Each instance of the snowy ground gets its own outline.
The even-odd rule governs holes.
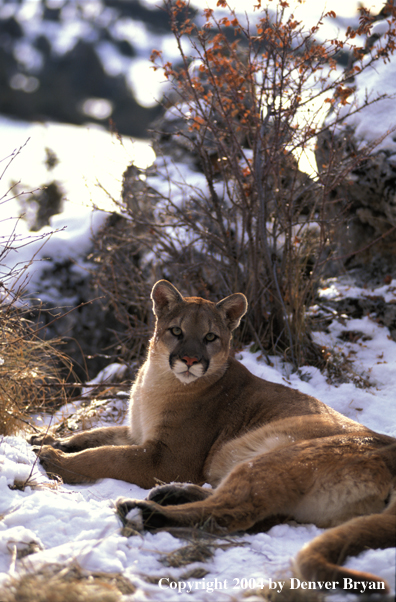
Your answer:
[[[271,579],[288,581],[291,576],[291,561],[301,547],[322,531],[312,525],[287,524],[274,527],[267,533],[215,540],[212,559],[179,567],[166,566],[169,553],[191,543],[174,537],[166,532],[138,534],[127,538],[121,534],[121,524],[114,511],[113,500],[119,495],[144,498],[147,492],[136,486],[108,478],[94,485],[55,485],[46,476],[30,447],[22,437],[4,437],[0,443],[0,584],[10,575],[26,570],[30,571],[46,563],[61,563],[78,562],[83,568],[95,571],[119,572],[132,581],[138,590],[127,600],[186,600],[185,588],[191,588],[191,598],[200,601],[222,601],[241,600],[247,589],[259,588]],[[387,329],[378,325],[374,316],[367,316],[359,320],[333,321],[329,334],[316,334],[323,344],[350,357],[356,377],[368,380],[369,386],[362,388],[350,383],[334,386],[315,368],[304,367],[301,374],[288,374],[287,367],[278,362],[270,368],[257,354],[244,351],[240,359],[253,373],[272,381],[281,382],[317,397],[337,410],[377,431],[396,437],[396,408],[394,400],[394,376],[396,368],[396,344],[390,337]],[[395,592],[395,549],[367,551],[347,562],[349,567],[374,573],[387,580]],[[389,302],[396,302],[396,279],[389,284],[373,291],[331,283],[322,293],[324,298],[362,294],[381,294]],[[361,337],[353,336],[353,342],[344,343],[339,334],[346,331],[361,332]],[[9,488],[29,478],[31,483],[41,483],[20,489]],[[112,411],[117,415],[117,407],[126,407],[126,397],[120,396]],[[195,578],[199,567],[207,571],[205,577]],[[36,549],[35,553],[19,558],[28,549]],[[349,599],[350,594],[331,599]]]

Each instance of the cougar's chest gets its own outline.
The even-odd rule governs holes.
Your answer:
[[[132,438],[135,444],[141,444],[145,441],[157,438],[164,411],[169,400],[170,387],[168,382],[171,375],[163,372],[160,377],[157,369],[148,358],[145,364],[141,367],[136,380],[131,390],[129,405],[129,426]]]

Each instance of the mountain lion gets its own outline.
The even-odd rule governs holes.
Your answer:
[[[152,489],[158,482],[180,482],[154,488],[146,501],[119,499],[117,508],[125,515],[132,509],[139,513],[146,529],[194,525],[218,534],[250,530],[260,530],[287,518],[333,528],[317,538],[299,553],[295,566],[296,574],[310,580],[332,580],[342,585],[342,580],[381,582],[379,577],[338,567],[349,554],[356,554],[367,547],[382,548],[394,546],[396,541],[396,439],[375,432],[340,414],[313,397],[279,384],[268,382],[255,376],[229,354],[231,334],[247,310],[246,297],[240,293],[230,295],[216,304],[197,297],[183,297],[172,284],[162,279],[154,285],[151,295],[156,322],[146,361],[140,370],[131,391],[128,426],[105,427],[79,433],[61,440],[45,435],[32,437],[32,443],[41,445],[37,452],[45,469],[57,474],[67,483],[83,483],[102,478],[115,478]],[[210,483],[215,489],[201,488],[204,483]]]

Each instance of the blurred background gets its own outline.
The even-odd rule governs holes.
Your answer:
[[[149,125],[160,111],[162,73],[152,69],[148,59],[153,48],[163,51],[166,60],[175,61],[178,55],[166,14],[162,8],[160,0],[0,0],[0,114],[29,121],[51,121],[81,125],[88,122],[113,127],[119,134],[141,138],[146,137]],[[317,19],[322,10],[334,10],[339,18],[333,25],[334,33],[345,26],[347,20],[357,18],[358,1],[354,0],[308,0],[299,6],[299,16],[308,24]],[[253,9],[258,2],[251,0],[230,2],[240,12],[247,11],[252,22],[257,14]],[[216,7],[216,1],[194,0],[191,4],[192,13],[198,20],[204,6]],[[365,0],[362,4],[377,13],[385,2],[379,0]]]
[[[0,0],[0,161],[5,161],[23,146],[23,151],[7,169],[7,174],[0,179],[0,199],[13,183],[21,181],[32,189],[56,178],[63,186],[65,198],[80,203],[106,204],[108,196],[119,197],[122,172],[131,161],[142,167],[149,165],[155,157],[148,141],[150,125],[160,114],[164,84],[162,72],[153,70],[149,57],[154,48],[163,52],[164,59],[177,65],[179,55],[161,0]],[[298,16],[308,26],[315,23],[323,11],[334,10],[338,17],[329,21],[322,30],[325,35],[336,37],[349,25],[358,22],[358,5],[364,5],[377,15],[384,4],[384,0],[327,0],[309,0],[289,4],[298,6]],[[206,7],[214,8],[221,16],[216,0],[193,0],[190,5],[193,19],[203,23],[202,10]],[[256,0],[234,0],[231,4],[240,13],[245,13],[252,24],[257,17]],[[48,179],[48,152],[49,148],[59,160],[54,171]],[[101,187],[96,186],[99,178]]]

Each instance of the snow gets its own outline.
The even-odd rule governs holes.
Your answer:
[[[0,145],[0,159],[3,170],[6,163],[5,158],[12,154],[16,155],[0,182],[0,199],[8,189],[11,181],[22,181],[30,190],[49,181],[56,180],[65,188],[65,197],[74,203],[74,207],[84,205],[91,207],[92,202],[98,207],[109,208],[109,196],[118,199],[120,195],[123,171],[132,162],[143,168],[151,164],[154,158],[154,153],[148,141],[123,137],[121,141],[100,126],[90,125],[80,127],[56,123],[31,123],[9,119],[1,116],[0,121],[1,134]],[[45,164],[45,148],[53,149],[59,160],[58,165],[48,173]],[[17,156],[16,149],[24,147]]]
[[[119,496],[143,499],[149,493],[134,485],[106,478],[92,485],[56,485],[48,479],[28,444],[20,437],[4,437],[0,443],[0,514],[4,517],[0,524],[0,585],[12,571],[31,570],[49,562],[67,563],[72,559],[88,570],[123,573],[138,589],[130,600],[183,600],[189,587],[191,598],[200,601],[223,601],[240,600],[253,583],[258,589],[270,579],[288,581],[292,576],[292,560],[303,545],[322,531],[313,525],[286,524],[273,527],[269,532],[231,538],[238,546],[217,547],[211,560],[178,568],[165,567],[162,561],[167,554],[189,543],[178,539],[166,532],[137,534],[128,538],[121,535],[121,524],[115,513],[114,500]],[[312,367],[305,367],[298,373],[293,373],[278,359],[271,357],[273,365],[268,365],[260,355],[246,350],[238,357],[254,374],[271,381],[282,383],[317,397],[339,411],[376,431],[396,436],[396,408],[394,402],[394,376],[396,368],[396,343],[390,338],[388,329],[379,325],[374,317],[366,316],[359,320],[333,321],[327,334],[316,334],[318,342],[347,353],[353,349],[353,369],[368,379],[370,385],[363,389],[349,382],[336,386],[328,383],[324,375]],[[347,560],[347,567],[374,573],[387,580],[395,592],[395,549],[370,550]],[[15,546],[19,549],[27,546],[36,541],[38,551],[17,561],[11,554]],[[366,334],[363,340],[345,343],[338,336],[348,329]],[[199,566],[209,571],[205,578],[183,580],[185,571]],[[387,286],[373,289],[372,293],[391,294],[396,280]],[[22,490],[8,488],[15,483],[27,480],[30,485]],[[147,576],[162,578],[161,585],[146,582]],[[368,294],[367,290],[354,287],[353,294]],[[177,586],[170,587],[170,577],[179,580]],[[114,374],[118,369],[113,364],[106,372]],[[337,594],[332,600],[354,598]],[[349,293],[339,287],[338,295]],[[126,410],[126,402],[120,400]],[[226,543],[220,539],[216,544]]]
[[[375,151],[383,150],[392,155],[396,154],[396,140],[395,131],[396,121],[395,92],[396,60],[394,55],[386,65],[383,61],[376,62],[373,66],[368,68],[356,77],[357,89],[352,107],[363,105],[367,97],[370,102],[385,94],[389,96],[366,107],[354,115],[345,118],[345,122],[354,129],[356,138],[365,142],[363,143],[379,141]],[[347,113],[351,107],[342,112]]]
[[[390,162],[394,164],[396,160],[396,105],[395,100],[396,90],[395,86],[396,76],[396,58],[395,53],[386,60],[380,59],[369,65],[372,56],[367,53],[362,62],[362,71],[356,74],[353,84],[355,90],[350,100],[339,112],[339,117],[344,120],[338,125],[338,130],[344,128],[346,124],[354,130],[354,134],[361,147],[375,143],[375,152],[384,151],[387,155]],[[387,39],[387,33],[390,27],[387,19],[374,23],[370,33],[381,36],[373,46],[372,53],[384,46]],[[349,114],[359,107],[364,107],[354,114]],[[392,28],[396,28],[393,23]],[[369,103],[367,107],[363,105]]]
[[[100,127],[94,126],[81,127],[51,123],[28,123],[0,117],[1,138],[0,143],[0,247],[6,244],[14,228],[14,250],[0,261],[0,277],[16,266],[18,270],[26,268],[24,273],[31,281],[30,292],[37,294],[42,273],[52,263],[70,258],[77,259],[81,264],[74,269],[83,269],[82,260],[90,246],[92,236],[103,224],[106,217],[105,211],[115,209],[113,199],[120,200],[123,172],[131,162],[142,168],[147,167],[153,160],[155,155],[148,141],[125,137],[121,141]],[[52,217],[49,224],[33,235],[29,230],[27,221],[18,218],[22,212],[11,186],[16,182],[22,182],[22,192],[24,196],[55,180],[64,192],[63,208],[62,213]],[[45,167],[46,147],[54,151],[60,161],[50,172]],[[92,212],[92,204],[100,210]],[[33,255],[36,261],[30,263]]]

